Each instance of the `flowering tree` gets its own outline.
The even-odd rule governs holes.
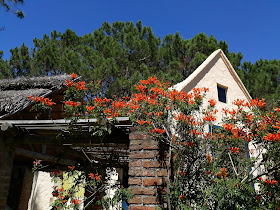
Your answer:
[[[161,82],[155,77],[151,77],[146,80],[141,80],[135,87],[136,93],[129,97],[109,99],[103,97],[98,91],[102,83],[98,82],[88,84],[67,80],[65,84],[68,88],[65,93],[65,111],[71,120],[70,129],[74,126],[76,121],[80,118],[98,118],[97,124],[89,130],[94,135],[102,136],[110,132],[111,125],[116,121],[116,117],[129,116],[133,124],[143,132],[149,135],[165,146],[168,154],[168,193],[167,197],[169,209],[238,209],[242,208],[249,209],[265,209],[279,207],[279,187],[278,183],[280,160],[279,150],[280,134],[280,108],[270,111],[265,110],[265,101],[256,99],[249,102],[237,100],[232,103],[236,108],[219,110],[215,109],[216,102],[212,98],[206,108],[202,108],[203,99],[208,90],[207,88],[196,88],[191,93],[179,92],[169,87],[168,83]],[[219,128],[213,125],[217,124],[215,115],[218,111],[223,112],[224,117]],[[30,98],[44,106],[50,105],[51,101],[45,103],[35,98]],[[95,176],[94,187],[100,181]],[[72,78],[75,79],[76,75],[72,73]]]

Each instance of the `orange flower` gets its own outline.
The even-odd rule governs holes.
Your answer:
[[[231,148],[227,148],[232,152],[230,153],[235,153],[233,154],[239,153],[239,148],[237,147],[229,147]]]
[[[260,100],[259,101],[257,97],[256,99],[251,101],[250,106],[257,106],[261,108],[266,104],[264,101],[264,99]]]
[[[280,126],[272,125],[272,127],[279,129],[280,129]],[[280,131],[279,130],[279,132],[280,132]]]
[[[226,174],[227,169],[225,168],[221,168],[220,171],[220,173],[216,174],[222,178],[226,177],[228,174],[227,172]]]
[[[32,100],[36,102],[39,102],[45,105],[50,106],[54,105],[56,103],[52,102],[52,99],[36,96],[37,97],[31,97],[29,94],[28,97],[31,101]]]
[[[269,185],[274,185],[278,183],[276,182],[278,181],[274,180],[265,179],[264,182]]]
[[[75,166],[68,166],[69,169],[73,171],[75,168]]]
[[[80,204],[81,200],[79,200],[75,198],[75,199],[70,202],[74,204],[76,205]]]
[[[230,110],[226,108],[222,108],[222,112],[226,114],[227,116],[227,114],[229,111]]]
[[[143,120],[137,120],[136,122],[140,124],[141,125],[145,124],[147,122]]]
[[[150,84],[151,83],[147,80],[140,80],[140,83],[146,85]]]
[[[150,121],[146,121],[147,124],[151,125],[153,123]]]
[[[62,200],[66,197],[64,196],[58,196],[59,201],[60,200]]]
[[[182,195],[178,197],[180,198],[178,199],[182,199],[186,196]]]
[[[93,111],[95,107],[93,106],[86,106],[86,109],[90,112],[92,112]]]
[[[148,89],[147,88],[145,85],[140,84],[136,84],[135,86],[136,90],[141,91],[139,92],[143,92]]]
[[[163,114],[162,113],[161,111],[159,112],[155,112],[154,114],[159,117]]]
[[[76,107],[80,105],[80,103],[79,102],[69,101],[64,101],[64,104],[67,105]]]
[[[76,89],[79,90],[85,90],[88,88],[86,87],[85,86],[85,82],[83,81],[79,81],[76,85]]]
[[[181,176],[185,176],[186,174],[186,172],[179,171],[179,173]]]
[[[68,87],[72,87],[74,84],[74,82],[68,80],[64,81],[67,82],[63,84]]]
[[[197,136],[202,134],[203,133],[196,130],[190,130],[190,133]]]
[[[244,100],[237,99],[233,101],[232,104],[239,106],[243,106],[244,104]]]
[[[148,132],[155,133],[164,134],[166,131],[163,129],[156,128],[151,130]]]
[[[76,73],[71,73],[70,75],[72,79],[75,79],[77,75]]]
[[[201,88],[203,92],[208,92],[209,90],[209,88],[202,87],[204,88]]]
[[[58,192],[54,192],[51,194],[55,197],[56,197],[60,194]]]
[[[33,161],[34,166],[35,165],[39,165],[40,164],[42,160],[35,160],[37,161]]]
[[[57,175],[61,173],[61,171],[60,170],[56,170],[56,171],[51,172],[51,175]]]
[[[224,129],[229,131],[233,129],[234,127],[234,125],[233,124],[229,124],[227,123],[222,125]]]
[[[170,110],[172,108],[170,106],[166,106],[165,108],[166,110]]]
[[[92,180],[93,179],[95,178],[95,175],[92,173],[90,173],[89,176]]]
[[[207,171],[205,172],[206,174],[207,175],[211,174],[211,171]]]
[[[98,182],[100,179],[101,175],[97,176],[95,178]]]
[[[275,134],[277,133],[268,133],[267,135],[262,138],[265,139],[267,141],[280,141],[280,133]]]
[[[196,145],[195,144],[195,142],[184,142],[183,144],[189,147]]]
[[[101,177],[102,176],[97,174],[99,173],[96,174],[90,173],[89,176],[91,179],[97,179],[95,180],[99,181]]]
[[[213,162],[213,158],[211,154],[207,155],[206,156],[208,163],[212,163]]]
[[[217,119],[211,115],[213,114],[208,115],[210,116],[206,116],[202,119],[205,121],[210,121],[208,122],[213,121],[214,121]]]
[[[152,77],[149,77],[148,80],[150,84],[155,84],[160,82],[158,81],[156,76]]]
[[[208,100],[208,101],[213,108],[215,106],[217,102],[213,99],[212,99]]]

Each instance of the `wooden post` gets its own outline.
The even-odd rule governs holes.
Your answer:
[[[12,147],[8,145],[4,142],[3,136],[0,135],[0,178],[1,182],[0,189],[0,209],[5,209],[5,206],[6,204],[9,191],[11,175],[12,170],[13,166],[14,151]]]

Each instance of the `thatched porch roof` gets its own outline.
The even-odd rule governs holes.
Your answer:
[[[55,90],[61,89],[66,79],[70,79],[70,75],[59,75],[55,76],[31,77],[23,77],[12,79],[8,79],[0,80],[0,119],[2,119],[9,115],[10,115],[22,110],[28,106],[32,104],[32,102],[28,97],[28,95],[33,96],[47,96]]]

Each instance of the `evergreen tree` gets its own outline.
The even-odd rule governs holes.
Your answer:
[[[0,51],[0,79],[8,78],[12,76],[11,74],[9,65],[7,61],[3,59],[3,51]]]
[[[24,2],[24,0],[0,0],[0,7],[3,7],[7,12],[11,12],[17,15],[17,17],[22,18],[24,17],[23,11],[21,10],[19,10],[15,9],[15,5],[19,4],[23,4]]]
[[[120,95],[129,95],[134,87],[133,84],[142,79],[147,79],[149,76],[156,75],[161,79],[175,84],[186,78],[215,50],[221,48],[226,54],[236,69],[240,65],[242,57],[241,53],[232,53],[228,51],[228,46],[225,41],[218,42],[212,35],[208,36],[203,33],[197,34],[194,38],[186,40],[177,33],[168,35],[162,38],[156,37],[152,31],[151,27],[143,26],[140,20],[138,23],[126,22],[116,22],[112,23],[104,22],[101,27],[92,33],[81,36],[77,36],[75,32],[68,29],[63,33],[53,31],[50,36],[44,35],[42,39],[35,38],[33,41],[35,47],[29,50],[24,44],[20,47],[11,50],[12,54],[10,63],[14,76],[29,75],[34,76],[54,74],[69,73],[74,72],[89,80],[101,80],[104,94],[111,96],[115,94]]]
[[[280,85],[279,87],[280,79],[280,61],[275,59],[273,60],[264,60],[260,59],[253,64],[250,62],[245,61],[242,65],[239,71],[243,80],[244,84],[247,88],[252,97],[262,97],[267,99],[271,103],[275,102],[280,99],[279,92],[280,94]]]
[[[10,66],[14,76],[25,76],[30,75],[31,67],[31,58],[29,55],[29,49],[24,43],[23,45],[10,50],[11,54],[12,54],[9,61]]]

